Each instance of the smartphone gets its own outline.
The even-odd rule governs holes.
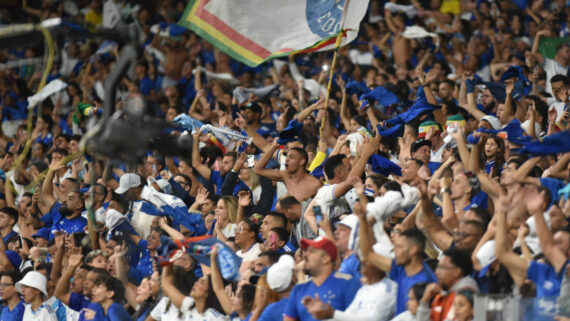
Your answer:
[[[322,207],[318,206],[319,205],[313,207],[313,210],[315,217],[317,225],[323,220],[323,216],[321,208]]]
[[[268,238],[268,243],[271,249],[275,249],[275,245],[277,240],[277,236],[275,232],[274,231],[270,231]]]

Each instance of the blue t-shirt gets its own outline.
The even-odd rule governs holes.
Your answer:
[[[95,317],[90,321],[105,321],[106,315],[105,317],[104,310],[100,304],[91,302],[86,308],[95,311]],[[85,318],[85,312],[86,311],[82,310],[79,316],[78,321],[87,321]],[[127,319],[125,320],[129,320],[131,319]]]
[[[422,282],[432,283],[437,281],[436,277],[427,264],[423,263],[423,269],[415,275],[409,276],[406,273],[404,266],[397,265],[395,259],[392,262],[392,268],[389,276],[393,281],[397,283],[398,287],[396,305],[396,315],[397,315],[407,310],[406,305],[408,298],[408,293],[410,288],[417,283]]]
[[[361,275],[359,268],[360,268],[360,263],[357,257],[356,258],[356,254],[352,254],[341,262],[339,269],[339,272],[350,275],[357,280],[360,280],[362,276]]]
[[[104,321],[118,321],[131,320],[131,318],[127,311],[125,309],[121,304],[115,302],[110,305],[104,318]]]
[[[70,295],[68,307],[72,309],[79,312],[80,311],[84,308],[88,307],[91,302],[90,301],[87,297],[81,294],[73,292],[71,292]]]
[[[557,273],[552,265],[548,264],[531,261],[527,271],[527,278],[535,283],[536,289],[536,297],[558,297],[560,294],[561,284],[566,266],[568,263],[567,261],[558,273]]]
[[[59,210],[62,206],[60,202],[56,201],[52,206],[49,212],[42,216],[40,219],[44,224],[46,227],[50,228],[61,220],[62,216],[59,212]]]
[[[87,220],[81,215],[77,217],[72,219],[63,218],[56,224],[52,230],[56,230],[63,231],[67,234],[71,234],[77,232],[82,232],[87,225]],[[50,236],[50,240],[53,239],[53,232]]]
[[[330,305],[336,310],[344,311],[350,304],[361,285],[359,281],[352,277],[343,273],[333,272],[320,286],[316,286],[311,280],[296,285],[291,292],[287,306],[284,314],[291,318],[299,320],[315,320],[300,301],[306,296],[315,297],[317,293],[320,299],[325,303]]]
[[[284,298],[279,301],[273,303],[267,306],[257,320],[260,321],[265,321],[282,320],[285,310],[285,308],[288,304],[289,298]]]
[[[216,194],[221,195],[221,189],[223,184],[223,180],[221,175],[219,171],[211,171],[210,178],[210,180],[209,180],[211,183],[216,185]]]
[[[22,320],[25,309],[24,301],[20,299],[20,302],[13,308],[15,309],[10,310],[8,306],[7,306],[3,308],[1,313],[0,314],[0,320],[5,321],[20,321]]]

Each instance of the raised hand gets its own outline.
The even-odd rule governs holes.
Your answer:
[[[241,207],[246,207],[250,206],[251,202],[251,197],[249,191],[245,190],[242,190],[238,192],[238,205]]]
[[[198,205],[202,205],[206,203],[209,193],[206,188],[202,187],[203,188],[200,188],[197,195],[196,196],[196,201]]]

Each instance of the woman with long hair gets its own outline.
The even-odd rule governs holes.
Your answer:
[[[222,308],[213,290],[212,281],[211,276],[203,276],[195,282],[190,291],[181,291],[175,284],[177,277],[173,272],[173,266],[167,266],[163,269],[162,282],[162,287],[163,293],[168,299],[180,312],[184,317],[179,320],[227,320],[226,316],[220,312]],[[164,320],[174,320],[165,318]]]
[[[480,163],[485,172],[492,177],[500,177],[503,166],[505,163],[505,144],[503,140],[499,137],[495,135],[490,135],[484,138],[483,137],[481,144],[484,148],[480,154]]]
[[[235,233],[237,218],[238,203],[236,198],[232,196],[222,196],[218,201],[217,205],[215,209],[215,217],[216,221],[214,231],[214,236],[224,242],[228,240],[226,238],[235,237]]]
[[[169,266],[163,269],[162,282],[162,288],[164,297],[161,298],[159,302],[150,313],[146,320],[154,320],[158,321],[162,320],[166,321],[175,320],[186,320],[185,313],[180,310],[180,304],[178,304],[169,296],[165,290],[165,284],[168,283],[167,287],[169,291],[168,293],[189,293],[199,281],[195,282],[193,278],[188,278],[187,273],[181,266]]]

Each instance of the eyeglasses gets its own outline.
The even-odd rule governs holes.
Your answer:
[[[0,283],[0,288],[6,288],[14,285],[15,284]]]
[[[236,231],[237,232],[242,233],[243,231],[247,231],[250,229],[246,228],[243,228],[245,227],[241,226],[237,228]]]

